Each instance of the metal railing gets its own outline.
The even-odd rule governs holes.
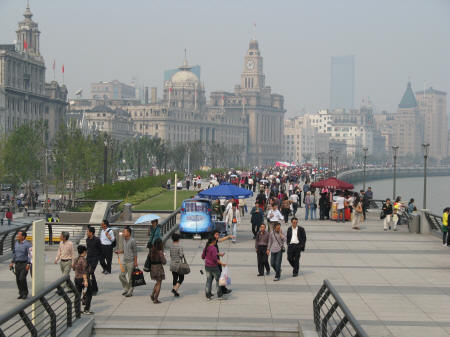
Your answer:
[[[0,235],[0,255],[5,255],[9,254],[13,252],[16,239],[16,236],[19,231],[22,230],[28,231],[32,224],[30,222],[29,224],[25,224],[20,226],[16,226],[14,227],[1,232]]]
[[[81,304],[80,295],[77,291],[68,274],[54,282],[41,291],[35,296],[26,300],[21,304],[7,313],[0,316],[0,337],[13,336],[17,337],[24,336],[30,336],[34,337],[41,336],[48,336],[52,337],[61,336],[68,328],[72,326],[73,322],[81,316]],[[65,281],[72,292],[67,292],[62,285]]]
[[[341,336],[364,337],[369,337],[362,328],[333,286],[328,280],[324,280],[324,282],[313,301],[313,307],[315,327],[319,337],[337,337]]]
[[[442,232],[442,216],[437,215],[429,212],[424,212],[424,214],[431,228],[436,231],[441,232]]]
[[[46,240],[50,245],[57,241],[62,231],[67,231],[71,234],[71,239],[78,244],[84,238],[86,229],[89,224],[73,224],[53,222],[49,223],[46,223],[47,227],[46,232]],[[177,222],[177,215],[180,213],[181,207],[171,213],[165,218],[160,221],[159,225],[161,229],[161,233],[164,243],[168,240],[174,231],[176,231],[178,227]],[[133,232],[132,234],[135,239],[138,246],[146,246],[150,232],[150,224],[134,224],[131,225]],[[115,234],[129,224],[125,223],[111,223],[111,227],[115,232]],[[96,230],[98,236],[100,232],[100,226],[96,225],[92,225]]]

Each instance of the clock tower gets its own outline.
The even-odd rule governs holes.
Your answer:
[[[257,41],[252,39],[249,44],[249,48],[245,57],[244,62],[244,69],[241,75],[241,88],[244,90],[259,90],[265,88],[265,76],[263,73],[263,60],[260,53]]]

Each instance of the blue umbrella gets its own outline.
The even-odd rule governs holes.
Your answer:
[[[138,218],[135,224],[139,224],[147,222],[151,222],[151,221],[160,219],[160,216],[153,214],[147,214]]]
[[[201,197],[212,199],[244,199],[253,196],[253,192],[244,188],[240,188],[236,186],[229,183],[222,183],[220,185],[203,191],[198,194]]]

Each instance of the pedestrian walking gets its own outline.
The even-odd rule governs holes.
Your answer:
[[[291,195],[289,200],[292,206],[292,212],[294,218],[298,209],[298,204],[299,198],[298,194],[295,193],[291,194]]]
[[[159,225],[158,224],[158,220],[156,219],[152,221],[151,220],[151,225],[148,232],[149,238],[148,242],[147,243],[147,248],[150,249],[151,249],[154,243],[157,239],[162,239],[161,230]]]
[[[30,243],[26,240],[27,232],[21,229],[16,236],[16,240],[17,240],[15,244],[11,263],[8,265],[11,270],[14,266],[16,278],[16,283],[19,291],[19,295],[18,299],[26,299],[28,296],[27,274],[31,267],[31,262],[29,251],[32,247]]]
[[[255,202],[255,206],[252,209],[250,213],[251,215],[251,221],[252,227],[253,239],[256,239],[256,237],[258,230],[260,226],[264,221],[264,213],[260,207],[258,202]]]
[[[170,271],[172,272],[173,280],[173,285],[172,292],[176,298],[180,296],[178,292],[179,289],[184,280],[184,274],[180,274],[178,269],[181,262],[184,257],[183,249],[180,245],[180,234],[176,233],[172,233],[172,241],[173,245],[170,249],[170,257],[171,261],[170,266]]]
[[[89,266],[87,260],[86,261],[87,250],[86,246],[82,245],[77,246],[78,256],[74,262],[73,268],[75,272],[75,277],[74,279],[76,288],[78,292],[82,297],[82,301],[84,304],[84,309],[83,313],[87,315],[93,314],[94,313],[90,310],[92,298],[92,286],[91,281],[89,278]],[[83,289],[86,289],[85,293],[83,295]]]
[[[363,210],[362,203],[361,199],[359,195],[355,195],[353,203],[353,208],[354,212],[353,213],[352,224],[352,228],[357,230],[360,229],[359,225],[361,221],[361,219],[363,215]]]
[[[448,207],[443,210],[442,220],[442,224],[443,242],[443,246],[448,246],[450,245],[448,235],[448,221],[450,210],[450,208]]]
[[[89,266],[89,275],[90,273],[89,279],[91,280],[92,288],[92,296],[96,296],[98,292],[98,287],[95,275],[95,270],[99,262],[102,257],[102,249],[100,240],[95,234],[95,227],[89,226],[86,233],[87,237],[86,240],[87,251],[87,255],[86,259]]]
[[[335,200],[336,200],[337,206],[337,222],[340,222],[340,219],[342,219],[342,222],[345,222],[345,197],[344,197],[342,192],[340,193],[339,193]]]
[[[221,262],[219,258],[218,251],[216,247],[217,241],[215,236],[210,236],[202,253],[202,257],[205,261],[206,281],[205,290],[205,294],[207,299],[211,299],[212,295],[212,282],[214,278],[216,282],[217,295],[220,299],[223,296],[222,289],[219,285],[220,272],[219,265],[225,268],[226,264]]]
[[[281,206],[281,212],[283,216],[284,219],[284,223],[287,224],[288,222],[289,215],[290,211],[290,202],[287,196],[285,194],[282,199]]]
[[[240,224],[241,218],[240,214],[237,208],[237,204],[233,202],[231,209],[230,209],[226,212],[225,221],[226,225],[227,223],[227,228],[231,228],[232,230],[232,235],[233,237],[232,242],[234,243],[236,242],[238,225]]]
[[[113,249],[116,245],[116,239],[114,235],[114,231],[110,227],[108,220],[103,220],[101,226],[102,229],[100,235],[101,247],[102,251],[102,255],[100,259],[100,263],[103,269],[102,274],[111,274],[112,260],[113,253]]]
[[[273,231],[275,224],[279,223],[284,220],[284,218],[280,211],[278,209],[278,205],[275,203],[272,204],[272,209],[268,212],[267,217],[269,224],[269,228],[267,229],[270,231],[268,232]]]
[[[289,262],[293,269],[293,277],[297,277],[299,272],[300,258],[301,252],[305,251],[306,239],[306,234],[304,228],[298,225],[298,219],[294,217],[291,220],[291,225],[287,231],[287,243],[288,247],[287,254],[287,258]]]
[[[162,282],[165,278],[165,274],[163,265],[167,264],[163,249],[163,245],[162,240],[158,238],[152,247],[150,254],[151,264],[151,268],[150,275],[152,280],[156,281],[154,286],[153,291],[150,297],[155,304],[159,304],[161,303],[158,298],[160,293]]]
[[[12,209],[8,209],[5,215],[5,216],[7,220],[7,224],[10,225],[11,225],[11,223],[13,219],[13,214],[11,210]]]
[[[120,280],[124,291],[123,291],[122,295],[126,297],[132,297],[134,288],[132,285],[132,273],[134,269],[138,267],[137,256],[137,246],[135,240],[131,236],[131,228],[127,225],[123,230],[122,235],[123,239],[123,250],[117,250],[115,254],[123,254],[123,263],[121,267],[121,272],[119,276],[119,280]]]
[[[69,241],[70,233],[66,231],[62,231],[60,235],[60,241],[58,249],[57,254],[54,261],[55,264],[59,264],[62,276],[69,275],[72,268],[74,258],[73,253],[74,253],[73,242]],[[62,290],[60,293],[62,296]]]
[[[315,198],[311,193],[311,191],[307,191],[304,199],[305,209],[305,220],[309,220],[308,219],[309,216],[311,220],[315,220],[314,219],[313,215],[315,214],[315,208],[314,210],[315,204]]]
[[[260,224],[259,230],[256,236],[255,245],[255,249],[257,254],[258,276],[264,276],[264,268],[266,271],[266,275],[270,275],[270,267],[268,261],[267,249],[269,241],[269,234],[266,230],[266,225],[263,223]]]
[[[285,252],[284,244],[286,240],[285,236],[282,234],[281,227],[281,223],[274,223],[274,230],[270,233],[269,237],[269,241],[266,253],[271,255],[271,261],[270,263],[275,272],[275,276],[274,281],[280,281],[281,271],[282,257],[284,250]]]
[[[216,241],[216,243],[215,245],[218,253],[218,257],[219,259],[225,255],[225,253],[221,253],[219,249],[218,243],[231,239],[233,239],[233,236],[231,235],[226,236],[221,238],[218,230],[214,230],[212,235],[213,235]],[[231,289],[227,289],[226,286],[220,286],[221,288],[222,294],[228,294],[232,292],[232,290]],[[222,265],[220,264],[217,266],[219,267],[219,271],[222,272]]]
[[[388,227],[390,231],[391,229],[391,220],[393,212],[393,208],[390,199],[388,198],[383,205],[382,210],[384,217],[384,231],[388,231]]]

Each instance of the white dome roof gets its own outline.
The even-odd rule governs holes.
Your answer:
[[[193,72],[186,70],[181,70],[171,76],[171,81],[174,85],[178,85],[199,83],[199,79],[198,78]]]

